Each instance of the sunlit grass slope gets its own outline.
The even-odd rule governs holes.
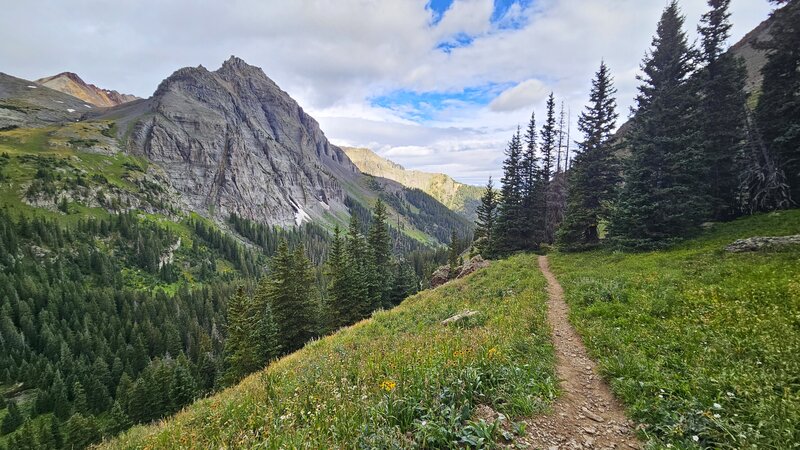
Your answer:
[[[624,254],[600,251],[583,254],[552,256],[553,268],[564,287],[572,312],[572,319],[619,396],[626,403],[633,418],[646,424],[645,434],[658,442],[679,447],[748,448],[796,448],[800,439],[800,246],[778,250],[734,254],[723,251],[724,246],[738,238],[800,234],[800,209],[743,219],[727,224],[718,224],[698,238],[668,251],[636,254]]]
[[[494,265],[471,276],[412,297],[391,311],[376,313],[372,318],[310,345],[244,380],[241,384],[212,397],[197,402],[174,417],[158,425],[137,427],[107,445],[111,448],[410,448],[452,448],[471,442],[476,443],[502,439],[498,429],[474,417],[476,406],[484,403],[513,418],[533,414],[546,408],[556,389],[553,374],[553,352],[545,316],[545,283],[537,268],[535,256],[518,256]],[[440,321],[465,310],[477,310],[480,314],[447,326]]]

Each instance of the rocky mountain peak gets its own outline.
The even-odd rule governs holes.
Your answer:
[[[254,220],[283,225],[321,218],[330,212],[346,210],[342,182],[352,178],[358,171],[341,149],[330,144],[314,119],[307,115],[297,103],[258,68],[232,56],[217,70],[212,72],[201,66],[179,69],[162,82],[147,105],[148,111],[130,108],[136,116],[128,145],[132,151],[143,155],[165,168],[173,184],[183,195],[192,210],[205,211],[224,220],[232,213]]]

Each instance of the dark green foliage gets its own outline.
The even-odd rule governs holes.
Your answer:
[[[233,214],[229,217],[229,222],[235,231],[261,248],[266,256],[270,257],[274,255],[281,240],[286,240],[291,248],[301,243],[316,266],[325,262],[327,247],[331,239],[329,231],[319,225],[310,222],[298,227],[284,228],[251,221]]]
[[[552,91],[546,103],[547,110],[545,122],[540,133],[541,139],[541,172],[540,179],[541,187],[546,199],[544,211],[544,228],[540,242],[549,244],[554,241],[555,231],[558,226],[558,217],[555,210],[558,206],[555,197],[553,178],[555,174],[553,169],[556,155],[559,132],[556,127],[555,110],[555,100]]]
[[[76,413],[64,424],[64,448],[82,449],[95,442],[99,441],[101,437],[100,431],[94,416],[86,416]]]
[[[637,108],[627,142],[631,155],[625,168],[625,183],[612,214],[609,232],[617,244],[631,248],[650,248],[662,246],[693,233],[707,216],[708,204],[703,181],[704,171],[704,159],[698,147],[698,135],[694,130],[697,123],[695,100],[689,81],[694,69],[693,53],[682,28],[684,22],[677,4],[674,0],[665,10],[659,22],[657,33],[653,40],[652,47],[642,65],[643,73],[636,102]]]
[[[761,48],[767,51],[767,61],[762,70],[763,79],[762,90],[755,113],[756,122],[760,137],[769,155],[768,160],[774,159],[775,168],[770,172],[780,172],[781,178],[785,177],[791,199],[796,203],[800,197],[800,1],[774,1],[775,4],[787,4],[772,14],[771,39],[759,43]],[[786,190],[776,186],[772,186],[771,192],[767,192],[769,198],[761,200],[756,209],[786,208],[790,203]],[[763,191],[766,186],[762,182],[756,185]]]
[[[458,260],[459,256],[459,240],[457,235],[454,230],[451,234],[450,242],[448,248],[448,264],[450,268],[451,273],[454,273],[456,268],[460,265]]]
[[[248,374],[262,368],[271,360],[280,355],[280,346],[277,327],[272,312],[269,295],[270,285],[270,278],[265,276],[259,284],[254,295],[247,296],[244,290],[241,286],[228,302],[227,326],[228,334],[225,344],[225,357],[227,368],[226,375],[223,384],[228,385],[232,384]]]
[[[319,313],[318,296],[315,291],[316,285],[314,272],[311,263],[306,256],[302,246],[295,247],[294,253],[290,251],[286,242],[282,241],[279,245],[276,254],[271,260],[266,288],[266,298],[272,309],[278,329],[278,335],[281,348],[284,352],[289,353],[301,348],[307,341],[319,335]]]
[[[698,102],[701,136],[701,144],[707,171],[703,176],[709,197],[711,218],[715,220],[730,220],[742,212],[741,196],[739,191],[742,157],[742,143],[745,138],[745,83],[746,73],[743,61],[724,51],[730,28],[728,7],[731,0],[709,0],[710,11],[703,15],[698,30],[702,37],[701,57],[704,67],[697,76],[700,98]]]
[[[6,406],[7,410],[6,414],[3,418],[2,422],[0,422],[0,434],[7,434],[12,432],[18,428],[22,424],[24,420],[18,406],[15,401],[8,401]]]
[[[493,258],[495,254],[496,236],[495,237],[496,230],[497,210],[498,206],[497,193],[494,188],[491,177],[490,177],[480,203],[476,210],[477,218],[475,232],[475,245],[481,255],[487,258]]]
[[[506,158],[503,165],[503,174],[497,221],[497,251],[501,253],[506,254],[527,248],[526,247],[527,236],[525,234],[526,226],[523,211],[523,192],[524,186],[523,182],[521,138],[519,128],[509,143],[506,152]]]
[[[579,117],[578,126],[584,137],[578,144],[578,148],[568,175],[568,199],[565,219],[558,233],[559,246],[570,251],[589,248],[599,243],[599,234],[598,229],[600,221],[607,218],[610,204],[614,198],[616,187],[619,180],[619,174],[611,138],[617,116],[615,94],[611,76],[605,63],[601,63],[600,68],[593,79],[589,103]]]
[[[373,212],[367,238],[370,254],[372,267],[370,285],[370,296],[373,308],[383,307],[387,308],[391,306],[390,296],[391,294],[391,284],[387,282],[390,278],[390,262],[391,256],[390,237],[387,222],[387,215],[385,206],[379,198],[376,202]]]

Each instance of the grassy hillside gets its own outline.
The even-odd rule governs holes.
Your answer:
[[[262,446],[266,448],[438,448],[457,447],[457,443],[479,442],[502,439],[496,426],[479,421],[473,414],[477,405],[486,404],[509,416],[531,415],[545,408],[555,393],[552,348],[545,320],[545,283],[538,270],[533,256],[518,256],[445,286],[413,296],[391,311],[383,312],[323,340],[313,342],[300,351],[270,365],[265,371],[252,375],[237,386],[198,402],[159,425],[137,427],[108,444],[107,448],[225,448]],[[481,313],[450,326],[441,325],[440,321],[470,308]]]
[[[565,290],[573,321],[633,418],[645,424],[644,435],[661,443],[683,447],[746,448],[795,448],[800,440],[800,262],[800,248],[734,254],[723,251],[724,245],[743,237],[800,234],[800,211],[796,210],[742,219],[732,223],[716,225],[702,236],[668,251],[634,254],[601,251],[574,255],[554,254],[551,263]]]

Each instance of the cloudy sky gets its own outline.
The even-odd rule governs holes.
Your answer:
[[[615,75],[621,118],[626,117],[636,89],[635,75],[667,0],[237,0],[224,1],[196,0],[50,0],[28,1],[3,0],[0,21],[0,71],[30,80],[68,70],[99,86],[148,98],[161,80],[180,67],[202,65],[214,70],[232,54],[260,67],[319,121],[330,140],[336,144],[365,146],[409,168],[447,173],[467,183],[483,184],[489,175],[499,176],[505,143],[518,125],[525,125],[533,110],[541,118],[545,98],[551,90],[572,114],[572,124],[587,98],[590,79],[603,58]],[[771,9],[767,0],[733,0],[731,6],[734,42],[767,17]],[[705,0],[680,0],[692,40],[700,16],[706,9]]]

